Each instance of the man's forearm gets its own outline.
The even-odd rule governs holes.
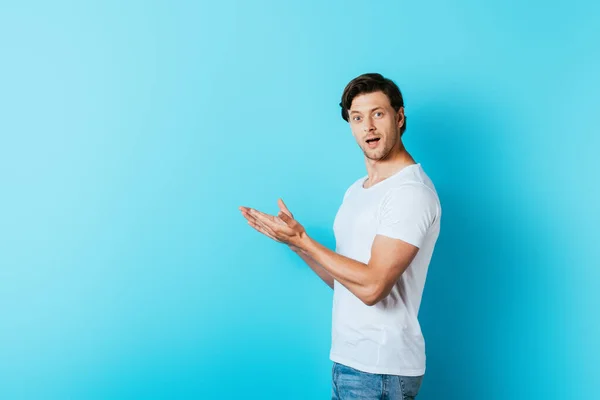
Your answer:
[[[327,285],[333,289],[334,285],[334,280],[332,276],[319,264],[307,254],[300,250],[294,250],[306,263]]]
[[[366,264],[341,255],[329,249],[307,236],[305,240],[302,244],[300,249],[306,256],[313,260],[329,274],[334,279],[342,284],[356,296],[363,301],[367,303],[375,296],[375,282],[372,281],[372,276]]]

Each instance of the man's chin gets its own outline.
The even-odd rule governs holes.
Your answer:
[[[365,157],[373,161],[378,161],[382,159],[383,157],[383,153],[380,152],[370,153],[366,151],[364,153]]]

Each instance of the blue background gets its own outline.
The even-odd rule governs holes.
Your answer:
[[[331,363],[328,359],[332,292],[291,251],[253,231],[237,211],[241,204],[274,213],[281,196],[311,236],[333,249],[332,223],[346,186],[366,173],[363,158],[338,107],[346,83],[363,72],[379,72],[395,80],[405,94],[407,122],[405,145],[436,183],[444,209],[442,231],[430,269],[420,315],[427,345],[428,369],[420,399],[598,399],[600,245],[596,244],[600,197],[597,175],[600,7],[593,1],[379,2],[306,1],[200,2],[3,2],[0,6],[0,399],[130,399],[134,398],[271,399],[324,399],[330,396]]]

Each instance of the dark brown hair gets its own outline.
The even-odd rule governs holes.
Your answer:
[[[392,80],[385,78],[380,73],[366,73],[355,78],[349,82],[344,90],[340,104],[342,117],[345,121],[349,122],[349,116],[348,111],[350,108],[353,100],[356,96],[380,91],[387,95],[393,108],[397,112],[404,104],[403,97],[399,88]],[[406,129],[406,115],[400,131],[401,137]]]

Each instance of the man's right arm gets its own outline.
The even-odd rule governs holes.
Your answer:
[[[330,288],[334,289],[334,280],[332,276],[318,263],[314,259],[297,247],[292,245],[288,245],[290,249],[300,256],[309,266]],[[273,235],[273,232],[258,223],[254,217],[250,213],[250,208],[241,206],[239,208],[243,216],[247,219],[249,224],[256,230],[270,238],[279,242]],[[293,218],[292,214],[287,208],[282,199],[278,199],[278,203],[281,211]],[[274,220],[283,225],[287,225],[278,217],[274,217]]]
[[[334,280],[332,276],[318,263],[308,255],[303,252],[299,249],[294,246],[290,246],[291,249],[303,259],[306,263],[330,288],[334,289]]]

